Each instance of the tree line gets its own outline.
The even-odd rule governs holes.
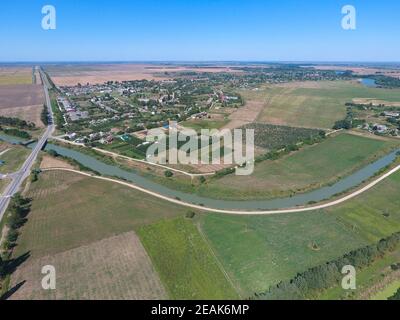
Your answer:
[[[30,130],[35,129],[35,124],[24,120],[18,119],[20,118],[8,117],[0,116],[0,125],[10,126],[15,127],[19,129],[28,129]]]
[[[376,244],[363,247],[352,251],[334,260],[330,261],[297,274],[294,278],[286,281],[282,281],[275,286],[271,287],[265,292],[255,294],[254,299],[265,300],[300,300],[307,299],[314,297],[333,286],[338,285],[343,276],[341,272],[344,265],[352,265],[358,270],[366,267],[375,261],[381,258],[386,254],[396,249],[400,242],[400,231],[386,238],[382,239]]]
[[[32,138],[31,134],[25,131],[13,128],[4,128],[0,126],[0,130],[4,132],[5,134],[17,137],[24,139],[28,139]]]
[[[44,103],[43,108],[43,109],[41,113],[41,120],[43,124],[47,126],[49,123],[49,114],[46,106]]]
[[[8,227],[8,231],[3,246],[3,255],[0,254],[0,288],[1,286],[1,280],[10,274],[15,270],[16,264],[20,260],[24,260],[28,256],[24,255],[20,258],[10,259],[12,250],[15,246],[19,235],[19,229],[24,225],[27,220],[26,218],[30,211],[31,199],[25,198],[18,193],[12,197],[5,216],[6,222],[6,226]]]
[[[12,197],[9,205],[7,211],[7,217],[6,215],[7,222],[6,224],[9,229],[7,234],[5,243],[4,244],[4,249],[8,250],[12,249],[16,244],[17,239],[19,235],[19,229],[25,224],[27,215],[30,211],[31,199],[24,198],[18,193]]]

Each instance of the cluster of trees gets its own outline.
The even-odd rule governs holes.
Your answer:
[[[28,132],[21,130],[13,128],[4,128],[0,127],[0,131],[1,129],[5,134],[14,136],[19,137],[25,139],[29,139],[32,137]]]
[[[52,95],[51,101],[51,106],[53,111],[54,119],[56,125],[58,129],[62,130],[64,127],[64,118],[60,110],[59,111],[57,100]],[[54,91],[51,91],[51,94],[53,94]],[[72,132],[72,129],[71,130]]]
[[[379,87],[392,88],[396,88],[400,87],[400,79],[392,77],[390,77],[382,75],[374,75],[370,77],[370,78],[374,79],[377,86]]]
[[[41,113],[41,120],[43,124],[47,126],[49,123],[49,115],[46,105],[43,105],[43,109]]]
[[[227,175],[232,174],[235,172],[235,168],[225,168],[223,169],[222,169],[216,172],[216,174],[212,177],[216,178],[220,178]]]
[[[340,129],[344,129],[348,130],[352,128],[356,127],[365,123],[365,119],[357,119],[354,117],[354,113],[352,109],[352,106],[348,105],[347,107],[347,111],[346,118],[343,120],[336,121],[333,127],[333,129],[337,130]]]
[[[35,124],[30,122],[25,121],[18,118],[8,117],[0,116],[0,125],[10,126],[15,127],[21,129],[31,129],[29,130],[35,129]]]
[[[5,249],[10,250],[15,246],[19,234],[18,230],[23,226],[26,221],[26,217],[30,211],[31,199],[23,198],[18,192],[11,200],[7,210],[7,225],[9,229],[6,239],[5,244]]]
[[[287,281],[283,281],[272,287],[267,291],[260,294],[255,294],[256,299],[279,300],[288,299],[293,300],[306,299],[314,296],[326,289],[338,284],[343,277],[341,271],[344,265],[352,265],[358,270],[370,265],[373,262],[382,257],[387,253],[394,250],[400,243],[400,231],[384,239],[380,240],[377,244],[366,246],[350,252],[334,260],[309,269],[296,275],[293,279]]]

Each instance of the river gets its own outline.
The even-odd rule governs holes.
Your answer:
[[[344,192],[359,185],[366,180],[372,177],[382,169],[394,162],[399,151],[394,151],[348,176],[342,179],[330,186],[323,187],[319,189],[302,194],[295,195],[291,197],[263,200],[248,200],[242,201],[220,200],[203,197],[196,195],[174,190],[161,185],[135,173],[112,165],[106,164],[93,157],[72,149],[48,143],[45,148],[47,150],[54,150],[59,154],[74,159],[86,167],[100,173],[105,176],[110,176],[126,180],[131,182],[138,186],[171,198],[178,198],[182,201],[217,209],[230,210],[260,210],[283,209],[306,205],[312,202],[320,202],[340,193]],[[0,139],[12,143],[17,143],[23,141],[16,138],[0,134]]]

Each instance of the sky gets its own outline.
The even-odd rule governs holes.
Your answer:
[[[400,1],[396,0],[182,0],[116,0],[112,1],[96,0],[0,0],[0,62],[39,61],[267,61],[385,61],[400,62]],[[42,9],[43,5],[53,5],[56,10],[56,30],[46,30],[42,29]],[[343,5],[353,5],[356,10],[356,30],[346,30],[342,29],[342,9]]]

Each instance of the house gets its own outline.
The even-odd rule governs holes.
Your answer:
[[[131,140],[131,136],[127,134],[123,134],[125,135],[120,136],[120,138],[123,142],[127,142]]]
[[[72,140],[76,139],[77,135],[76,133],[69,133],[64,136],[70,140]]]
[[[103,144],[109,144],[113,142],[114,138],[112,135],[110,135],[106,137],[99,140],[100,143]]]
[[[388,129],[388,127],[384,125],[376,124],[373,126],[373,130],[379,133],[385,133]]]

